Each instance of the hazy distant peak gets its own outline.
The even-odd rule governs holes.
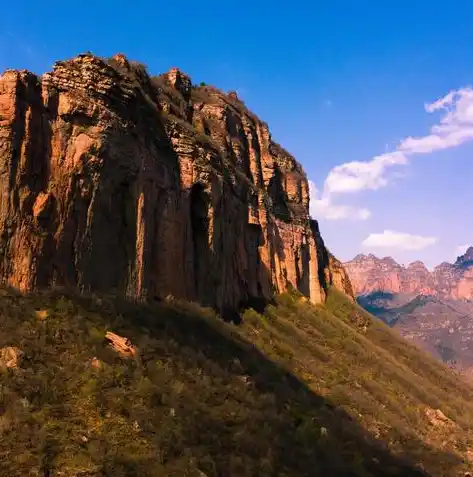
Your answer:
[[[434,270],[446,268],[451,268],[452,266],[452,264],[445,261],[434,267]]]
[[[407,266],[407,268],[412,269],[423,269],[428,270],[425,264],[421,261],[418,260],[411,263]]]
[[[355,256],[352,260],[345,263],[351,263],[355,262],[360,263],[368,261],[386,265],[395,266],[400,266],[399,263],[390,256],[386,256],[381,258],[377,256],[372,253],[367,254],[369,255],[363,254],[359,254]]]
[[[398,262],[393,258],[390,256],[386,256],[381,259],[381,260],[383,263],[388,264],[395,266],[400,266]]]
[[[455,264],[444,262],[430,270],[420,259],[406,265],[397,263],[392,257],[377,258],[373,255],[358,255],[356,260],[346,263],[345,267],[357,295],[364,295],[376,291],[394,293],[413,293],[424,296],[430,295],[439,298],[445,298],[473,300],[473,288],[465,285],[462,281],[473,268],[473,247],[469,247],[464,255],[458,257]]]

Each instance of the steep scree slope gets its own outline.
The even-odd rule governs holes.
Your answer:
[[[305,173],[292,156],[272,140],[267,126],[246,108],[234,93],[225,94],[213,87],[194,87],[188,76],[176,69],[151,79],[142,65],[127,60],[122,54],[105,60],[86,53],[68,61],[55,63],[53,71],[40,77],[25,71],[8,70],[0,78],[0,281],[25,291],[54,285],[73,285],[82,290],[116,291],[134,298],[164,297],[169,294],[224,309],[234,309],[254,298],[269,298],[294,286],[314,302],[323,302],[327,287],[333,284],[353,297],[352,289],[341,264],[326,251],[316,223],[308,217],[309,192]]]

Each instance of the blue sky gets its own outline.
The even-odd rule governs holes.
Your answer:
[[[473,3],[468,0],[436,1],[417,0],[389,2],[367,1],[297,2],[297,7],[288,2],[170,2],[103,0],[87,7],[76,3],[52,1],[40,8],[31,0],[4,4],[0,21],[0,68],[26,68],[41,74],[50,69],[55,60],[66,59],[88,50],[107,57],[119,51],[148,65],[150,73],[161,73],[176,65],[189,74],[195,82],[205,81],[227,90],[237,89],[247,105],[269,124],[274,138],[300,160],[313,184],[312,210],[329,248],[344,261],[361,252],[390,255],[404,263],[421,258],[429,266],[456,259],[458,248],[473,242],[472,206],[473,202],[473,93],[467,88],[473,84]],[[445,97],[451,90],[460,92],[426,111],[426,105]]]

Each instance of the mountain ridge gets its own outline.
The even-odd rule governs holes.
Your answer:
[[[398,293],[411,293],[425,295],[431,295],[439,298],[462,299],[473,300],[473,247],[469,247],[465,253],[457,258],[454,263],[444,262],[429,270],[422,261],[417,260],[405,265],[400,264],[390,256],[380,258],[373,254],[359,254],[352,260],[343,263],[351,279],[356,295],[364,295],[379,291],[388,291]]]
[[[359,253],[352,259],[342,263],[349,263],[366,260],[370,258],[383,261],[391,261],[397,265],[405,268],[417,263],[422,265],[430,271],[434,271],[434,270],[443,266],[448,265],[460,266],[466,264],[470,265],[470,262],[473,262],[473,246],[469,246],[464,253],[458,256],[453,263],[445,261],[440,263],[436,265],[431,269],[420,260],[415,260],[406,264],[402,264],[394,259],[393,257],[388,255],[382,257],[372,253]]]

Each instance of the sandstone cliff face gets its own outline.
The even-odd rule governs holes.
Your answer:
[[[359,255],[353,260],[344,264],[357,295],[366,295],[373,292],[380,291],[395,293],[403,293],[419,295],[430,295],[444,299],[473,299],[473,247],[470,247],[465,254],[459,257],[454,264],[445,262],[436,267],[431,273],[422,262],[418,261],[412,263],[406,267],[401,266],[390,257],[380,259],[373,255]]]
[[[106,61],[87,54],[68,61],[56,63],[52,72],[39,77],[25,71],[6,71],[0,78],[0,281],[25,291],[55,285],[75,286],[81,290],[114,291],[136,299],[172,296],[193,300],[222,309],[233,309],[253,298],[268,298],[293,286],[316,303],[324,300],[326,287],[333,285],[353,297],[349,280],[341,264],[326,251],[315,221],[310,221],[308,184],[304,172],[294,158],[272,140],[267,125],[248,110],[234,93],[227,95],[212,87],[193,87],[190,78],[175,68],[160,77],[150,78],[144,68],[120,55]]]

